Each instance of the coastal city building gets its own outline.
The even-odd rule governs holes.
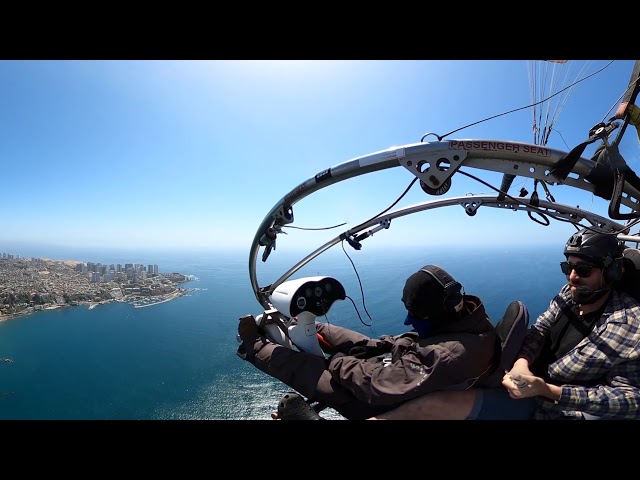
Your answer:
[[[124,265],[105,265],[93,262],[65,261],[36,258],[25,258],[11,253],[0,253],[0,321],[41,310],[86,304],[92,308],[97,304],[115,301],[127,301],[138,307],[164,302],[183,295],[187,291],[179,285],[188,281],[191,277],[177,273],[160,273],[157,265],[144,265],[137,263],[128,263]]]

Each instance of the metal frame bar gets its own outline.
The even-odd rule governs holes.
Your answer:
[[[269,286],[260,288],[257,279],[256,265],[259,247],[265,247],[264,262],[272,247],[263,241],[267,231],[279,233],[282,226],[293,222],[293,205],[315,192],[336,183],[369,173],[397,167],[404,167],[436,193],[462,166],[537,179],[550,185],[563,184],[593,193],[596,187],[584,179],[596,164],[590,159],[580,158],[566,179],[561,180],[551,175],[550,170],[568,153],[532,144],[498,140],[464,139],[410,144],[373,153],[344,162],[318,173],[295,187],[277,202],[259,225],[250,249],[249,262],[250,281],[257,299],[266,308],[271,308],[267,297],[270,292],[311,260],[338,243],[347,235],[353,235],[382,222],[421,211],[460,203],[465,209],[474,208],[469,202],[479,202],[483,206],[521,210],[535,211],[526,199],[505,198],[500,200],[490,196],[468,196],[443,199],[403,208],[371,220],[343,233],[320,247],[305,257]],[[575,207],[540,200],[538,208],[552,215],[585,219],[606,230],[624,230],[624,226],[609,219]],[[635,212],[640,211],[640,192],[626,183],[621,203]]]

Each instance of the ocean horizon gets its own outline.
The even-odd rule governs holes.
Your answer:
[[[190,292],[171,301],[145,308],[114,302],[89,309],[87,305],[65,307],[0,322],[0,358],[9,358],[13,362],[0,362],[0,420],[268,420],[283,395],[292,389],[236,357],[238,319],[245,314],[259,315],[262,311],[249,284],[248,253],[234,250],[191,252],[128,252],[99,249],[83,251],[64,250],[23,254],[43,258],[114,263],[134,262],[159,264],[160,272],[193,275],[195,279],[181,285]],[[339,247],[323,253],[291,277],[330,275],[341,281],[352,301],[338,301],[321,321],[343,326],[373,337],[407,331],[402,322],[406,313],[400,299],[405,279],[426,264],[439,264],[463,285],[466,293],[480,295],[493,322],[497,323],[512,300],[522,300],[528,308],[533,323],[565,281],[558,264],[563,258],[561,245],[539,247],[533,256],[529,247],[482,247],[467,249],[380,250],[373,252],[348,251],[349,259]],[[274,251],[266,264],[258,260],[258,280],[263,285],[273,281],[306,255]],[[340,418],[330,410],[322,413],[329,418]]]

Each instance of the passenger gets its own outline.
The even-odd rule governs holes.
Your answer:
[[[364,419],[391,410],[406,401],[437,390],[448,389],[467,389],[488,379],[491,375],[496,343],[496,332],[479,297],[465,294],[461,285],[442,269],[433,265],[427,265],[409,277],[404,286],[402,300],[408,313],[403,324],[413,326],[412,330],[397,336],[384,335],[378,340],[339,326],[316,322],[316,328],[324,350],[330,357],[296,351],[269,340],[251,317],[242,317],[238,329],[241,342],[237,355],[264,372],[278,379],[307,398],[309,403],[318,402],[324,407],[331,407],[347,419]],[[299,394],[287,394],[284,398],[275,417],[285,419],[320,419]]]
[[[584,229],[569,237],[564,250],[565,260],[560,266],[568,281],[528,331],[517,359],[502,381],[503,388],[494,389],[474,388],[461,392],[437,392],[425,395],[372,419],[549,419],[640,419],[640,302],[625,292],[612,288],[622,277],[624,270],[621,245],[615,236]]]

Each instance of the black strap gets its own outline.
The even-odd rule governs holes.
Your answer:
[[[621,171],[620,170],[616,171],[614,187],[612,193],[612,198],[608,210],[608,214],[610,218],[619,220],[639,218],[640,216],[640,212],[620,213],[620,205],[623,193],[625,181],[640,191],[640,179],[632,170],[628,169]]]
[[[594,142],[599,139],[606,139],[615,128],[617,128],[617,124],[613,123],[597,123],[589,132],[589,138],[575,147],[564,157],[558,161],[554,167],[550,170],[550,174],[557,178],[557,179],[563,182],[572,170],[584,151],[586,146]]]
[[[572,349],[586,337],[590,334],[598,320],[604,311],[606,304],[595,312],[586,315],[585,318],[580,318],[575,312],[577,305],[573,303],[569,304],[565,303],[558,314],[556,321],[551,327],[550,331],[546,337],[544,345],[539,355],[534,362],[531,368],[533,373],[549,380],[547,367]]]
[[[621,220],[639,218],[640,212],[620,213],[620,207],[624,191],[625,181],[640,191],[640,179],[630,168],[620,153],[617,145],[609,145],[603,144],[597,148],[592,158],[595,164],[589,173],[585,176],[585,180],[594,185],[594,194],[609,201],[608,214],[610,218]],[[586,146],[596,140],[598,136],[592,135],[589,139],[576,147],[565,157],[559,161],[551,171],[554,175],[564,180],[582,154]]]
[[[558,161],[554,167],[550,170],[550,174],[556,177],[559,181],[564,181],[573,168],[584,151],[586,146],[594,142],[598,138],[588,137],[590,138],[575,147],[564,157]]]

